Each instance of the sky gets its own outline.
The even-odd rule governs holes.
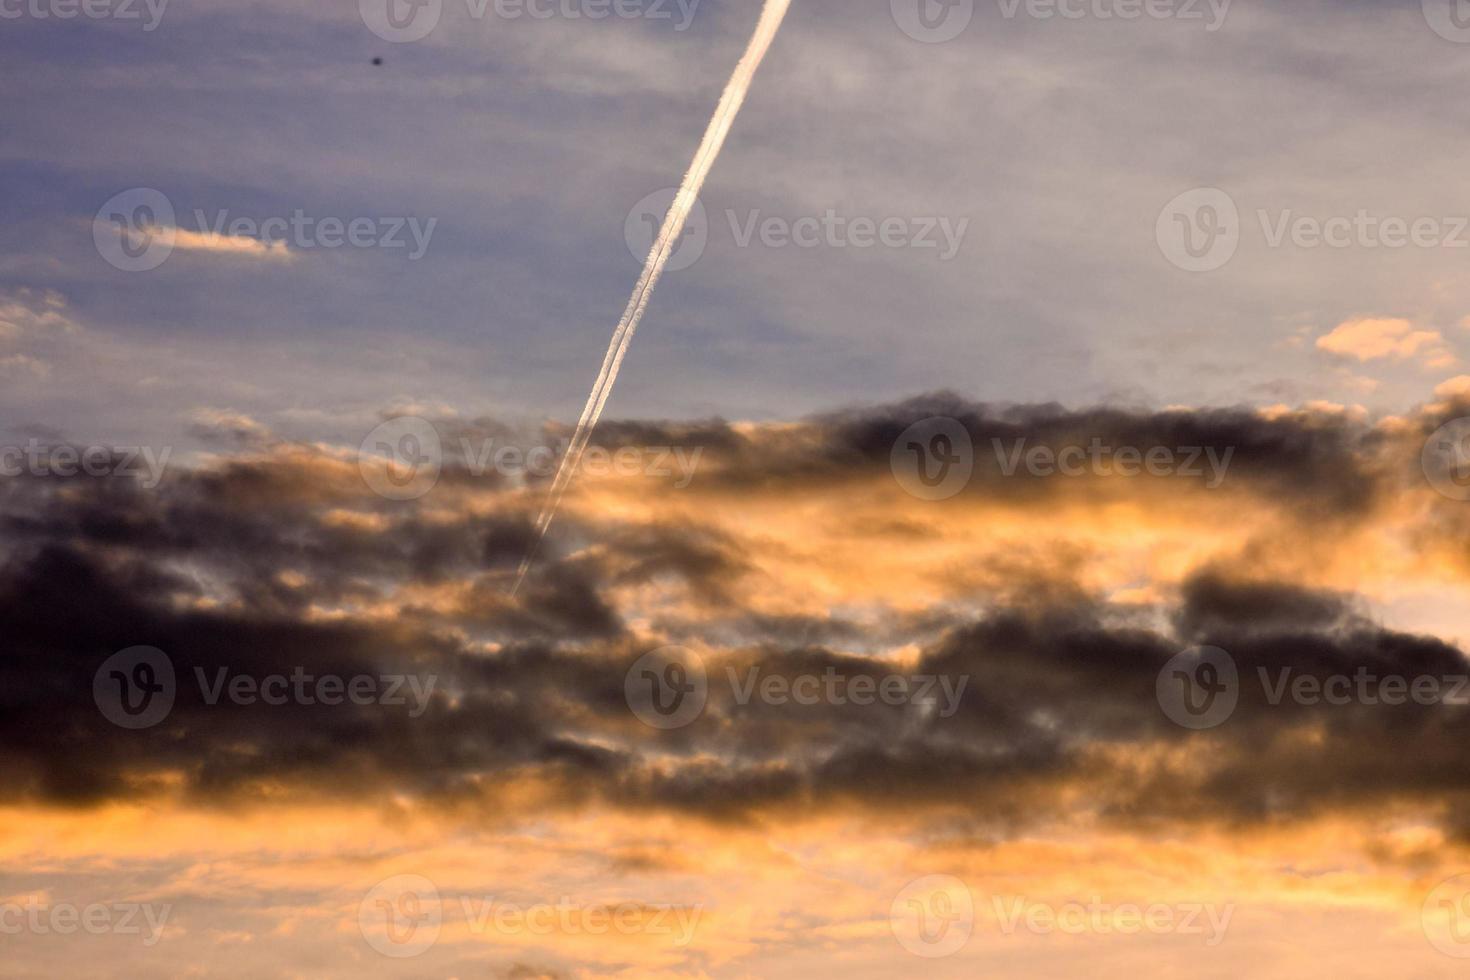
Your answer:
[[[1198,976],[1458,977],[1470,955],[1470,670],[1464,596],[1470,573],[1470,208],[1463,187],[1470,9],[1453,0],[794,0],[634,339],[601,424],[543,541],[536,521],[649,245],[757,20],[756,0],[0,0],[0,893],[4,975],[595,978]]]

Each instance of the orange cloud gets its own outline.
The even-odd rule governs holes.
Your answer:
[[[1418,329],[1408,320],[1400,318],[1358,318],[1345,321],[1317,340],[1316,346],[1320,350],[1365,362],[1384,359],[1404,360],[1417,357],[1426,368],[1444,368],[1456,364],[1456,358],[1445,345],[1443,337],[1438,331]]]

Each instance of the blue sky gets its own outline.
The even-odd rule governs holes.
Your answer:
[[[1470,209],[1460,189],[1466,146],[1463,100],[1470,50],[1431,31],[1418,3],[1239,3],[1215,31],[1204,20],[1008,17],[999,0],[978,3],[970,26],[948,43],[920,43],[901,32],[886,0],[798,1],[705,192],[710,242],[697,264],[665,278],[609,408],[619,417],[773,419],[948,387],[981,401],[1214,405],[1331,402],[1402,411],[1454,375],[1470,302],[1462,274],[1470,249],[1269,248],[1259,215],[1451,217]],[[348,440],[378,413],[406,403],[523,419],[575,417],[639,265],[622,235],[630,207],[679,179],[752,23],[753,4],[703,0],[684,32],[671,20],[469,17],[463,0],[450,0],[435,32],[418,43],[388,43],[370,32],[355,4],[171,2],[152,32],[139,21],[19,18],[2,23],[4,124],[0,129],[0,290],[59,295],[75,334],[21,337],[14,350],[51,370],[19,372],[6,387],[8,425],[51,427],[73,438],[180,437],[181,419],[201,411],[242,413],[293,436]],[[101,261],[90,234],[93,214],[113,194],[136,186],[161,190],[188,227],[196,209],[214,217],[416,218],[437,223],[422,259],[384,248],[296,249],[288,262],[182,249],[153,272],[121,273]],[[792,222],[832,211],[844,219],[969,222],[956,256],[920,248],[740,247],[735,230],[757,215]],[[1194,187],[1222,187],[1240,206],[1242,243],[1227,267],[1199,275],[1171,266],[1154,239],[1163,204]],[[1317,349],[1316,340],[1353,318],[1404,320],[1412,330],[1438,332],[1454,360],[1395,355],[1366,360]]]

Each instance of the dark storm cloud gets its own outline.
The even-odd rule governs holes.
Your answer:
[[[531,779],[562,805],[599,800],[635,810],[671,808],[726,821],[837,809],[948,813],[993,829],[1067,817],[1081,805],[1105,819],[1271,821],[1404,803],[1440,810],[1451,827],[1470,827],[1470,772],[1456,748],[1470,732],[1470,708],[1453,705],[1272,704],[1257,676],[1286,668],[1317,679],[1359,672],[1443,677],[1470,672],[1460,652],[1438,640],[1386,630],[1364,617],[1355,598],[1264,577],[1243,561],[1200,568],[1150,614],[1100,601],[1067,577],[1064,562],[1002,561],[995,574],[1015,581],[980,609],[876,610],[861,618],[775,615],[741,605],[762,558],[743,537],[700,523],[698,507],[660,521],[578,512],[560,524],[525,592],[512,601],[505,587],[530,536],[525,496],[460,472],[423,507],[373,498],[352,466],[326,449],[259,442],[249,454],[175,472],[153,492],[127,479],[10,479],[0,495],[0,526],[9,545],[0,572],[0,732],[7,798],[78,804],[179,792],[200,803],[284,793],[366,798],[408,793],[449,806],[494,807],[502,782]],[[890,444],[911,422],[940,412],[960,420],[978,439],[1015,436],[1239,446],[1243,493],[1298,511],[1315,500],[1338,521],[1368,523],[1402,459],[1390,439],[1337,417],[1307,414],[1069,412],[1056,407],[987,408],[944,395],[778,427],[621,425],[609,428],[604,444],[702,444],[716,462],[697,492],[735,491],[772,506],[792,495],[885,479]],[[417,714],[406,706],[206,703],[195,677],[229,675],[433,676],[435,685]],[[653,646],[693,640],[706,649],[710,699],[701,717],[680,730],[656,733],[636,720],[623,697],[626,669]],[[1169,658],[1193,643],[1229,650],[1242,676],[1239,708],[1218,730],[1194,733],[1170,723],[1156,701],[1155,682]],[[93,674],[111,653],[141,644],[166,651],[180,679],[174,710],[155,728],[129,732],[107,722],[92,699]],[[965,680],[953,704],[771,701],[740,689],[770,680],[883,678],[890,675]],[[641,611],[624,607],[626,591],[658,583],[687,602],[630,625]],[[907,646],[918,654],[901,664],[877,652]],[[478,489],[474,511],[445,506]],[[1045,508],[1044,498],[1019,495],[1017,504]],[[330,614],[340,604],[379,613]]]
[[[1384,472],[1380,456],[1391,447],[1385,435],[1343,413],[1296,412],[1270,416],[1248,409],[1151,411],[1110,408],[1068,409],[1058,405],[981,404],[944,391],[892,405],[819,415],[793,425],[738,430],[721,421],[667,426],[645,423],[600,429],[599,440],[607,445],[669,445],[703,449],[695,491],[775,492],[807,488],[837,490],[845,483],[889,474],[892,450],[913,423],[932,417],[954,418],[972,438],[976,471],[970,494],[1021,505],[1053,492],[1060,482],[1030,473],[1024,466],[1007,475],[1001,460],[1021,444],[1029,448],[1100,445],[1112,449],[1200,449],[1196,465],[1204,468],[1207,451],[1229,460],[1226,489],[1242,489],[1281,504],[1312,509],[1318,517],[1361,514],[1377,502],[1385,480],[1397,475]],[[1144,476],[1132,481],[1135,485],[1164,478]]]

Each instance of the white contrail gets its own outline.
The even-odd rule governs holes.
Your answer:
[[[669,210],[626,309],[613,334],[606,356],[567,450],[561,462],[536,525],[532,543],[520,567],[511,595],[515,595],[526,577],[537,548],[551,524],[610,395],[628,347],[643,316],[656,285],[749,90],[756,71],[775,38],[792,0],[766,0],[755,34],[726,87],[703,140]]]

